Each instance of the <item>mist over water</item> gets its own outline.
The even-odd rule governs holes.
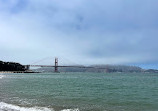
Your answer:
[[[137,73],[78,73],[40,73],[38,74],[0,74],[0,111],[157,111],[158,107],[158,74],[154,74],[148,73],[149,74]]]

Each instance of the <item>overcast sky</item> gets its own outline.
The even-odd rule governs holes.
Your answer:
[[[74,63],[79,64],[134,64],[141,65],[144,67],[150,66],[155,68],[158,62],[158,0],[0,0],[0,60],[7,61],[12,61],[19,62],[23,64],[28,64],[41,59],[48,57],[58,57],[64,60],[68,60]]]

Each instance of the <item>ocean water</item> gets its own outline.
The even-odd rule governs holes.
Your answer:
[[[154,74],[150,73],[147,74],[139,73],[83,73],[40,73],[36,74],[0,74],[0,111],[158,111],[158,74]]]

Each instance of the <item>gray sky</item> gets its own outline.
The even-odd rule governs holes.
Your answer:
[[[77,64],[135,64],[144,65],[150,64],[150,67],[158,63],[158,16],[158,0],[65,0],[0,0],[0,60],[7,61],[14,61],[19,62],[23,64],[28,64],[46,57],[54,57],[65,58]]]

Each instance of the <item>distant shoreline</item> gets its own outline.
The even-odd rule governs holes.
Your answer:
[[[0,73],[40,73],[40,72],[28,71],[0,71]]]

